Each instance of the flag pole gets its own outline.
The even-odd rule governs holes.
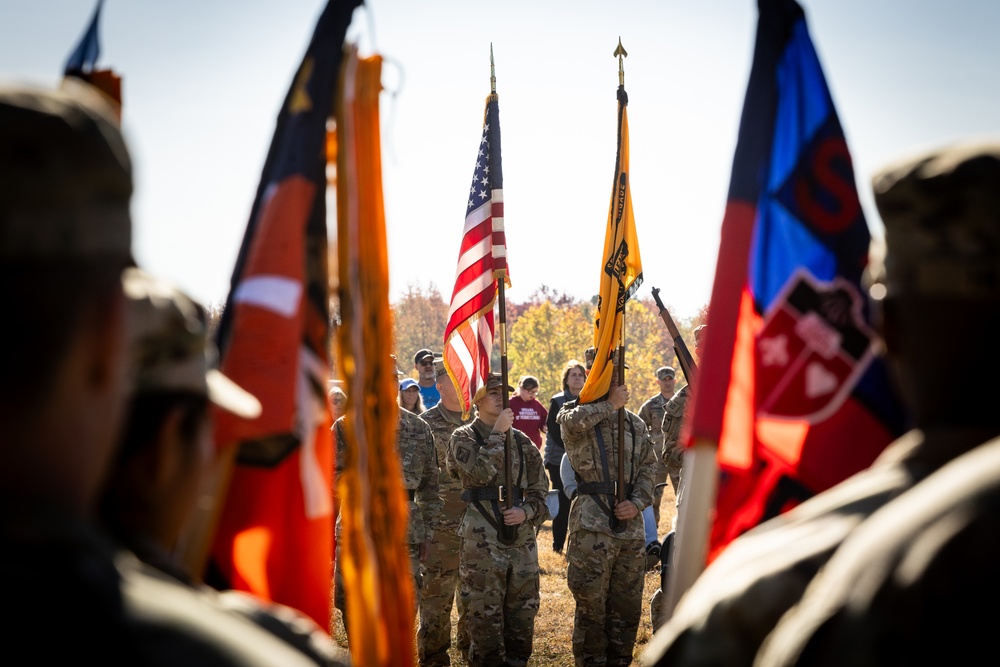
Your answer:
[[[508,374],[505,289],[506,281],[506,269],[501,269],[495,272],[499,310],[499,316],[498,320],[501,356],[500,362],[502,386],[501,390],[503,410],[507,410],[509,406],[508,385],[509,387]],[[514,505],[512,458],[512,439],[511,428],[505,432],[504,445],[504,497],[500,498],[504,510],[512,509]],[[517,526],[511,526],[501,523],[498,529],[498,540],[504,544],[513,544],[517,537]],[[496,96],[496,81],[493,48],[491,42],[490,46],[491,84],[491,96]]]
[[[622,502],[625,498],[624,447],[625,407],[618,408],[618,429],[616,446],[617,470],[615,495],[616,503]],[[624,48],[619,37],[618,44],[612,56],[618,58],[619,69],[618,73],[619,85],[617,94],[619,107],[616,177],[620,168],[622,139],[622,109],[627,103],[624,85],[625,80],[623,59],[628,55]],[[618,345],[618,363],[617,372],[619,385],[625,385],[625,316],[627,300],[622,303],[622,310],[620,334]],[[619,533],[624,531],[627,523],[612,515],[610,526],[614,532]]]
[[[622,502],[625,498],[624,444],[625,410],[624,406],[618,409],[618,421],[617,450],[616,454],[617,462],[616,503]],[[625,309],[627,305],[623,304],[620,336],[618,352],[618,384],[623,386],[625,382]],[[623,532],[626,526],[626,522],[615,518],[611,525],[613,532]]]

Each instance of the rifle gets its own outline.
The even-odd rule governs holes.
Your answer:
[[[697,371],[697,366],[681,335],[668,311],[662,302],[659,296],[659,288],[652,288],[652,296],[659,310],[659,314],[666,326],[673,340],[676,354],[680,365],[689,385],[693,385]]]

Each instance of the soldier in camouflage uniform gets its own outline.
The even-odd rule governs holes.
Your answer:
[[[23,654],[22,662],[63,662],[67,654],[84,664],[143,665],[315,665],[298,651],[241,616],[226,611],[216,599],[147,566],[113,540],[93,517],[103,481],[115,457],[132,384],[129,339],[131,325],[121,272],[132,262],[130,202],[132,191],[132,165],[113,106],[96,90],[67,76],[57,91],[18,85],[0,85],[0,300],[7,314],[0,336],[0,570],[3,574],[4,644],[10,655]],[[70,621],[55,629],[51,622],[54,601]],[[152,473],[162,482],[164,469]]]
[[[678,489],[680,468],[679,463],[670,466],[663,454],[663,436],[662,429],[664,414],[664,405],[674,396],[675,368],[664,366],[657,369],[656,377],[660,392],[643,403],[638,413],[640,417],[647,425],[657,461],[654,477],[654,492],[652,504],[655,522],[659,527],[660,507],[664,487],[658,485],[665,482],[669,475],[676,495]]]
[[[467,629],[470,637],[469,664],[473,666],[526,665],[533,646],[534,619],[539,609],[539,573],[535,531],[548,516],[546,502],[548,483],[539,451],[525,434],[512,428],[513,411],[503,408],[502,391],[513,391],[512,387],[504,387],[500,376],[493,374],[473,398],[479,415],[473,422],[456,430],[449,443],[447,465],[450,472],[459,478],[465,491],[462,496],[468,503],[459,531],[462,539],[460,563],[461,596],[467,611]],[[505,436],[509,429],[511,440],[513,489],[504,486]],[[512,543],[504,544],[498,534],[503,525],[517,528]],[[512,494],[514,507],[504,510],[501,506],[508,492]]]
[[[655,457],[645,423],[636,415],[626,410],[623,443],[624,469],[626,481],[625,499],[615,504],[614,490],[617,469],[618,411],[628,403],[628,386],[613,383],[607,399],[581,405],[574,401],[566,403],[557,418],[562,431],[567,455],[579,482],[570,513],[567,582],[576,602],[573,636],[573,650],[576,666],[630,665],[641,612],[645,567],[643,520],[640,513],[652,500]],[[614,532],[610,526],[611,513],[625,525],[621,532]]]
[[[683,500],[684,482],[682,471],[684,448],[680,446],[679,439],[683,418],[690,392],[690,384],[685,384],[665,405],[661,429],[663,436],[662,454],[661,458],[669,468],[678,470],[678,481],[675,485],[676,506],[678,510]],[[693,329],[695,357],[700,359],[700,344],[706,328],[704,324]],[[675,515],[672,529],[675,529],[679,510]]]
[[[420,417],[400,408],[398,412],[397,443],[398,453],[402,467],[403,482],[409,498],[407,541],[414,580],[415,602],[420,605],[420,564],[425,558],[435,533],[437,521],[441,515],[443,503],[439,495],[439,474],[433,437],[430,427]],[[341,418],[334,425],[337,446],[336,471],[338,475],[351,464],[350,453],[346,451]],[[335,606],[341,611],[346,625],[347,618],[342,577],[337,566],[335,578]],[[339,562],[341,526],[339,516],[336,526],[337,553],[334,558]]]
[[[684,488],[682,468],[684,449],[678,442],[684,414],[691,389],[689,384],[685,384],[664,406],[661,430],[663,440],[661,458],[670,469],[677,470],[677,480],[672,479],[675,490],[675,513],[670,532],[676,531],[680,505],[683,499]],[[666,619],[662,611],[662,606],[664,602],[663,585],[653,593],[650,608],[652,626],[654,630],[664,623]],[[695,356],[700,359],[700,344],[706,325],[700,325],[693,330]],[[660,561],[669,567],[672,554],[664,554]],[[666,581],[666,569],[662,569],[661,584]]]
[[[664,404],[661,426],[661,436],[662,440],[661,459],[668,468],[677,471],[677,482],[672,475],[671,480],[675,485],[675,505],[679,507],[682,493],[681,476],[684,448],[680,446],[679,435],[690,389],[690,385],[686,385],[676,392],[671,399]],[[672,530],[676,529],[677,514],[673,520]]]
[[[302,652],[318,665],[347,665],[348,654],[334,645],[328,633],[300,611],[237,590],[217,590],[197,583],[175,555],[210,469],[213,431],[212,405],[247,420],[260,416],[261,403],[213,367],[218,353],[210,341],[204,308],[172,285],[133,267],[123,273],[130,328],[130,349],[136,375],[126,423],[115,462],[107,476],[99,505],[101,521],[109,531],[166,582],[196,594],[201,604],[239,620],[246,619]]]
[[[442,399],[436,406],[419,415],[430,427],[433,435],[440,475],[439,489],[443,502],[443,509],[438,519],[429,553],[422,565],[422,586],[417,637],[419,664],[424,667],[450,666],[448,653],[451,643],[451,611],[458,587],[461,539],[457,531],[468,504],[461,499],[462,483],[448,473],[446,466],[448,445],[454,430],[473,421],[474,415],[467,415],[464,419],[455,388],[449,377],[441,359],[436,359],[435,364],[437,387]],[[459,596],[456,642],[460,650],[467,654],[469,644],[464,603]]]
[[[646,665],[729,665],[780,664],[816,640],[800,663],[852,665],[976,664],[995,649],[993,617],[961,597],[964,584],[985,602],[996,589],[996,555],[985,547],[997,545],[995,520],[989,527],[989,537],[974,543],[975,558],[961,562],[948,558],[970,553],[954,546],[956,538],[966,539],[975,507],[954,502],[971,489],[990,462],[976,459],[1000,433],[1000,385],[995,382],[1000,365],[995,334],[1000,325],[1000,144],[966,144],[920,153],[893,164],[873,178],[874,199],[885,227],[884,265],[874,261],[877,282],[871,287],[887,358],[911,416],[913,429],[889,445],[869,468],[734,539],[685,594],[642,658]],[[947,322],[947,339],[961,342],[927,355],[941,338],[940,323]],[[951,477],[972,461],[976,465],[968,478]],[[952,387],[977,387],[975,392],[953,391]],[[976,651],[974,660],[959,654]]]

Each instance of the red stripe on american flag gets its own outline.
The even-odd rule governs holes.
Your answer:
[[[496,283],[491,281],[490,285],[480,292],[472,299],[461,305],[450,314],[448,323],[446,327],[446,333],[449,333],[460,326],[463,322],[473,317],[483,309],[491,306],[495,296],[496,290]]]
[[[464,269],[456,278],[455,290],[452,296],[452,309],[456,307],[455,300],[461,291],[474,283],[482,276],[489,275],[493,267],[493,259],[491,255],[487,254],[477,259],[469,266]]]
[[[483,222],[468,230],[463,237],[460,252],[460,257],[467,252],[477,244],[489,236],[492,232],[492,218],[487,217]]]

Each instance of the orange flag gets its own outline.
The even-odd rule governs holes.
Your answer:
[[[381,57],[359,59],[355,48],[346,55],[337,112],[338,265],[341,324],[336,335],[336,358],[342,371],[349,403],[342,427],[349,466],[338,478],[342,532],[338,565],[342,570],[349,621],[349,646],[354,664],[370,666],[409,666],[415,663],[413,645],[414,595],[406,539],[408,500],[405,494],[396,444],[398,417],[396,367],[388,352],[394,346],[388,294],[389,280],[381,173],[378,95],[381,90]]]

